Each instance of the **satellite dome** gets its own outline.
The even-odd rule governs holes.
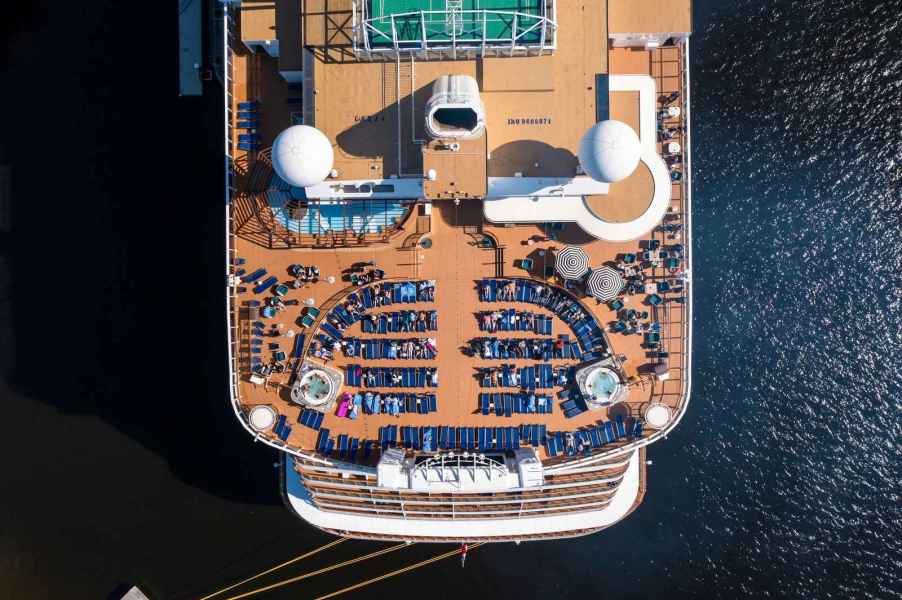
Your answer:
[[[307,187],[323,182],[332,170],[334,157],[333,148],[328,138],[321,131],[306,125],[296,125],[282,131],[275,140],[272,147],[272,161],[274,169],[281,179],[293,187]]]
[[[635,131],[628,125],[620,121],[606,120],[597,123],[586,132],[581,142],[578,155],[579,161],[586,174],[598,181],[609,183],[617,182],[629,176],[638,166],[641,149],[640,141]]]

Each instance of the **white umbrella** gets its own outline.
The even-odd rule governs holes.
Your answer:
[[[566,279],[578,279],[585,275],[589,270],[589,257],[582,248],[575,246],[569,245],[561,249],[556,256],[555,267],[556,272]]]
[[[603,266],[593,270],[587,281],[586,286],[587,292],[594,297],[603,302],[616,298],[623,288],[625,283],[620,273],[616,270],[607,266]]]

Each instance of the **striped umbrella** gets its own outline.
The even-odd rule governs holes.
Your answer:
[[[588,264],[589,260],[588,256],[582,248],[575,246],[567,245],[556,255],[555,268],[556,272],[566,279],[578,279],[585,275],[589,270]]]
[[[603,302],[614,299],[620,293],[624,286],[624,281],[620,273],[616,270],[607,266],[603,266],[593,270],[587,281],[586,288],[588,293],[592,296]]]

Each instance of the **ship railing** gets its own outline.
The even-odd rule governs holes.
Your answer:
[[[235,186],[232,144],[233,55],[229,42],[232,17],[230,4],[223,3],[222,28],[223,51],[225,58],[224,78],[225,82],[224,105],[224,133],[225,235],[226,257],[225,272],[226,310],[227,327],[226,332],[229,352],[228,369],[230,402],[236,417],[241,424],[256,440],[276,449],[306,460],[328,464],[327,460],[298,451],[283,443],[272,440],[262,435],[250,426],[247,416],[241,408],[241,398],[238,361],[239,351],[239,334],[238,319],[239,303],[236,286],[232,285],[233,266],[237,257],[236,239],[234,235],[235,218],[233,211],[233,201],[237,193]]]
[[[681,325],[681,334],[678,341],[679,347],[677,352],[669,348],[671,355],[677,354],[681,357],[679,366],[671,369],[679,372],[680,387],[678,392],[665,392],[662,385],[661,391],[653,392],[651,401],[661,401],[668,396],[678,395],[675,411],[668,425],[650,435],[602,453],[594,454],[590,457],[567,462],[567,468],[586,466],[624,454],[630,453],[663,439],[678,426],[688,409],[691,392],[691,381],[693,293],[692,272],[691,181],[691,97],[689,57],[690,43],[687,38],[680,44],[680,96],[682,104],[682,121],[684,133],[683,156],[683,177],[680,184],[681,195],[679,210],[685,236],[684,251],[684,260],[687,276],[684,286],[685,302],[682,306]]]
[[[465,9],[449,6],[442,10],[423,10],[372,16],[368,9],[371,0],[356,0],[352,5],[352,48],[356,55],[366,59],[383,58],[398,58],[403,54],[410,54],[422,60],[494,56],[534,56],[553,52],[556,47],[556,6],[554,0],[539,0],[537,14],[514,11],[480,9]],[[489,28],[499,20],[509,24],[510,34],[503,37],[490,37]],[[407,25],[419,23],[416,35],[402,38],[398,32],[405,19]],[[433,25],[445,22],[445,35],[437,38],[434,31],[428,31],[427,22]],[[477,28],[463,37],[461,29],[466,21]],[[537,41],[530,41],[529,37],[538,37]]]

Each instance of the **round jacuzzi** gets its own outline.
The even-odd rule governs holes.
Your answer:
[[[276,420],[276,412],[272,407],[265,405],[258,405],[251,408],[248,413],[248,421],[251,427],[257,431],[262,431],[270,429],[274,424]]]
[[[299,396],[297,400],[309,406],[320,406],[329,402],[333,395],[333,384],[331,379],[327,373],[319,369],[312,369],[304,374],[299,382],[297,388]]]
[[[586,376],[585,383],[585,392],[592,402],[600,404],[609,404],[620,386],[620,380],[617,374],[611,369],[607,367],[599,367],[591,370]]]

